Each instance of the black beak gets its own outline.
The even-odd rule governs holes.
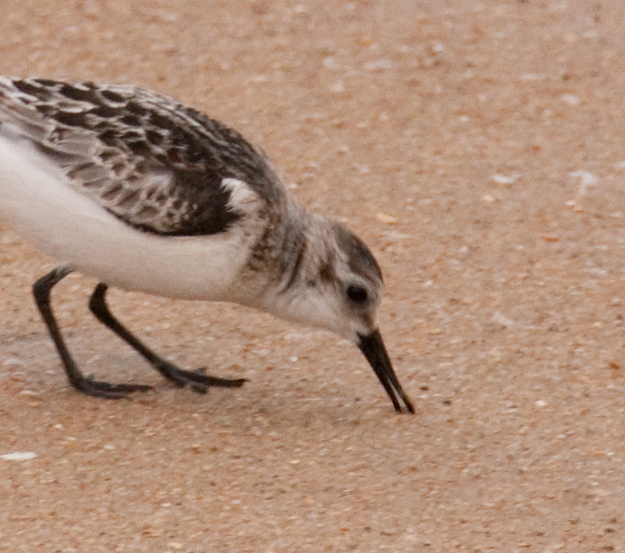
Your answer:
[[[396,376],[390,360],[386,350],[379,330],[375,330],[368,335],[359,335],[359,341],[358,346],[365,356],[385,389],[393,404],[396,411],[402,412],[401,398],[408,412],[415,413],[414,406],[404,391]]]

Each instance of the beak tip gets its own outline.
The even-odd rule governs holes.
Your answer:
[[[376,329],[367,335],[359,335],[357,345],[367,359],[380,381],[392,402],[394,407],[397,412],[404,412],[404,410],[412,414],[415,414],[415,409],[411,401],[405,393],[395,374],[393,367],[383,342],[380,332]],[[400,400],[404,402],[402,407]]]
[[[405,404],[406,402],[407,412],[409,412],[411,414],[415,414],[415,410],[414,406],[409,398],[405,397],[404,400]]]

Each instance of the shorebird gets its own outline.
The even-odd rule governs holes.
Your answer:
[[[85,394],[114,400],[150,388],[140,384],[112,384],[83,375],[69,352],[51,308],[51,289],[73,270],[99,280],[88,304],[95,317],[130,345],[167,379],[204,394],[210,386],[240,387],[246,379],[224,379],[205,374],[204,369],[184,370],[160,357],[123,326],[107,307],[106,294],[109,286],[172,298],[231,302],[261,310],[286,320],[332,331],[355,343],[370,363],[397,411],[414,412],[414,406],[398,381],[376,323],[376,312],[383,294],[383,277],[377,261],[362,241],[347,228],[304,209],[287,190],[264,152],[227,126],[168,97],[132,86],[100,85],[87,82],[0,78],[0,219],[59,264],[33,285],[34,298],[72,386]]]

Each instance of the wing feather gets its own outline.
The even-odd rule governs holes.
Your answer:
[[[231,201],[231,189],[223,184],[225,179],[236,179],[244,183],[266,204],[278,207],[284,202],[285,191],[264,153],[241,137],[237,132],[195,110],[159,94],[128,86],[97,85],[89,82],[65,82],[37,79],[19,80],[0,78],[0,131],[30,141],[65,173],[69,185],[130,225],[147,232],[175,235],[213,234],[224,231],[243,215]]]

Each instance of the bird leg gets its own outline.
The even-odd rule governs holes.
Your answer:
[[[105,283],[99,283],[94,290],[89,303],[90,309],[96,318],[132,347],[166,378],[178,386],[190,385],[193,390],[199,393],[206,393],[208,387],[212,386],[227,387],[241,387],[248,379],[228,379],[210,376],[205,374],[205,369],[201,368],[194,371],[189,371],[181,369],[160,357],[146,346],[114,317],[109,309],[105,298],[108,287]]]
[[[49,333],[55,345],[63,363],[68,379],[74,388],[88,395],[109,399],[118,399],[126,397],[132,392],[149,390],[150,386],[135,384],[110,384],[106,382],[97,381],[83,375],[77,366],[67,348],[51,308],[50,299],[51,289],[66,276],[73,271],[69,268],[60,266],[56,268],[45,276],[37,280],[33,286],[33,292],[36,304],[47,327]]]

